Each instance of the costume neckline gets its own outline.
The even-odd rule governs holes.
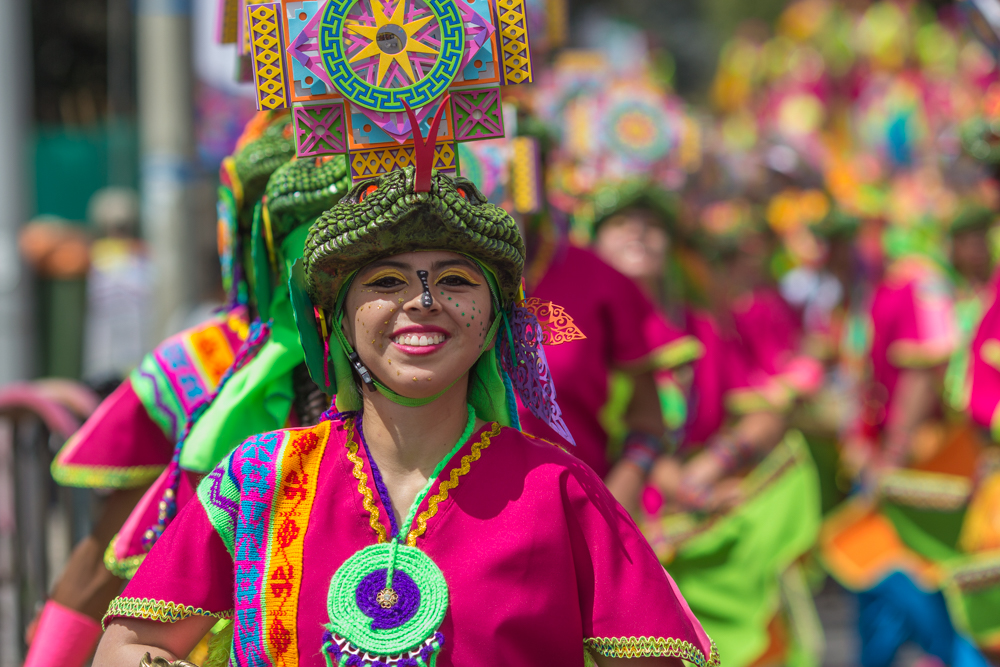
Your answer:
[[[416,540],[426,532],[428,521],[438,513],[440,506],[449,496],[450,491],[459,485],[460,478],[468,473],[472,464],[480,459],[483,450],[489,447],[492,439],[500,435],[502,427],[498,422],[488,422],[475,432],[460,448],[445,467],[435,484],[429,491],[426,498],[425,509],[416,515],[416,521],[407,534],[404,544],[415,547]],[[344,419],[346,433],[345,448],[348,461],[353,465],[352,474],[358,481],[357,492],[362,498],[362,505],[369,515],[369,524],[375,534],[378,543],[388,543],[393,539],[380,515],[380,510],[390,517],[390,531],[396,522],[391,515],[391,506],[384,502],[376,479],[371,485],[363,466],[366,461],[372,470],[376,470],[376,465],[357,437],[354,416]],[[372,485],[377,486],[373,494]],[[375,500],[376,493],[379,497]]]

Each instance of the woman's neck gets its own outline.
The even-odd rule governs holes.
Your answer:
[[[453,448],[465,429],[468,421],[467,382],[461,379],[455,385],[430,404],[417,407],[399,405],[378,393],[364,393],[363,427],[365,439],[391,497],[394,511],[398,519],[402,519],[417,494],[442,458]]]

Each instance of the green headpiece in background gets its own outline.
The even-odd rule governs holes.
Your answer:
[[[280,166],[270,178],[260,204],[256,207],[253,226],[252,253],[257,278],[255,288],[260,318],[269,324],[266,340],[246,365],[232,375],[192,430],[181,453],[181,467],[201,472],[208,472],[236,445],[250,435],[280,428],[285,424],[294,395],[291,371],[305,360],[289,296],[288,280],[294,264],[299,259],[311,225],[322,212],[337,203],[348,189],[350,180],[345,159],[341,155],[331,158],[297,159]]]

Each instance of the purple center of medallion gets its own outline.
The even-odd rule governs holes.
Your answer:
[[[361,612],[372,619],[371,629],[391,629],[401,626],[414,617],[420,603],[420,595],[419,588],[407,574],[399,570],[394,573],[392,589],[396,596],[395,603],[389,608],[383,608],[384,599],[379,601],[379,595],[385,588],[387,569],[380,569],[372,572],[361,581],[356,590],[356,603]]]

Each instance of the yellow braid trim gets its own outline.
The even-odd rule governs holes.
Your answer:
[[[718,650],[713,640],[711,644],[711,655],[707,660],[701,651],[691,643],[674,638],[634,637],[606,638],[584,638],[585,649],[603,657],[622,658],[657,657],[668,657],[679,658],[700,667],[718,667],[720,663]]]
[[[116,533],[110,542],[104,554],[103,561],[106,568],[116,577],[128,580],[132,578],[145,558],[146,554],[139,554],[118,559],[115,554],[116,543],[119,535]]]
[[[370,517],[369,524],[376,534],[378,539],[378,543],[387,543],[388,539],[385,529],[381,522],[378,507],[373,501],[373,495],[367,483],[367,476],[363,470],[364,464],[362,460],[357,454],[360,445],[354,439],[354,420],[347,420],[347,458],[354,464],[352,473],[358,481],[358,491],[363,497],[363,508],[369,512]]]
[[[449,479],[442,482],[439,486],[438,493],[430,498],[427,509],[417,517],[417,526],[407,535],[407,546],[415,546],[417,538],[421,536],[426,530],[428,520],[437,514],[439,504],[448,498],[449,490],[456,488],[459,483],[459,477],[463,476],[469,472],[472,462],[478,461],[481,456],[481,451],[489,447],[492,437],[498,436],[501,431],[501,426],[498,422],[494,422],[490,431],[483,433],[479,442],[472,444],[471,453],[462,457],[460,466],[451,470]]]
[[[220,612],[213,612],[187,605],[145,598],[138,598],[118,597],[113,600],[102,620],[102,628],[106,630],[106,620],[116,617],[138,618],[166,623],[174,623],[194,616],[210,617],[221,619],[232,619],[234,610],[228,610]]]

